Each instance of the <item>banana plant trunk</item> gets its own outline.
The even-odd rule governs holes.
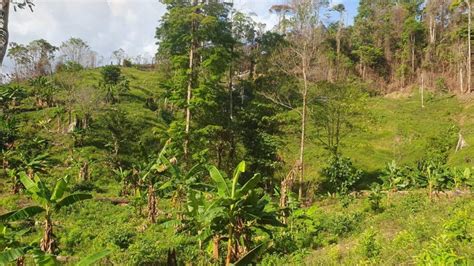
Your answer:
[[[232,240],[233,240],[234,229],[233,226],[230,226],[229,228],[227,248],[227,252],[226,261],[225,265],[227,266],[231,265],[234,255],[234,245]]]
[[[23,256],[19,258],[16,260],[16,265],[19,266],[24,266],[25,264],[25,257]]]
[[[148,188],[148,217],[150,222],[152,223],[156,223],[157,210],[156,205],[156,199],[155,190],[153,184],[150,184]]]
[[[220,237],[221,236],[217,235],[215,237],[214,235],[213,242],[213,258],[215,261],[219,261],[219,247]]]
[[[53,226],[50,215],[46,215],[44,231],[43,237],[41,241],[40,247],[42,251],[46,253],[53,254],[55,251],[55,243],[53,231]]]
[[[2,65],[4,57],[5,57],[7,49],[9,36],[8,29],[9,10],[10,0],[0,0],[0,66]]]

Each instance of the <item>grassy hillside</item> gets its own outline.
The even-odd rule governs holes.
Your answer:
[[[458,259],[474,263],[473,250],[471,241],[474,234],[474,206],[470,192],[449,193],[430,200],[423,188],[405,193],[374,192],[357,196],[338,198],[318,196],[311,207],[295,211],[290,227],[275,232],[275,242],[263,256],[262,264],[273,265],[291,264],[326,265],[382,264],[386,265],[424,263],[431,257],[451,256],[454,261]],[[36,137],[47,139],[51,144],[49,150],[53,166],[47,173],[41,174],[50,182],[67,174],[76,180],[83,163],[88,161],[91,182],[74,181],[73,191],[90,190],[97,199],[124,197],[121,193],[122,185],[110,168],[112,137],[110,130],[104,124],[107,119],[106,114],[123,114],[128,122],[122,125],[131,131],[119,157],[132,164],[136,159],[133,155],[141,152],[140,144],[158,151],[162,137],[166,135],[166,117],[161,110],[147,107],[148,98],[154,98],[159,105],[163,99],[163,91],[154,72],[142,71],[132,68],[123,68],[122,72],[130,82],[130,91],[119,95],[119,103],[107,108],[91,96],[101,78],[99,70],[85,70],[78,73],[59,73],[54,78],[66,85],[78,89],[72,115],[80,117],[87,111],[93,116],[90,131],[83,137],[66,132],[69,120],[67,111],[58,107],[32,108],[34,99],[29,97],[21,105],[13,107],[13,114],[19,123],[20,139],[18,145]],[[343,140],[342,153],[353,160],[356,167],[364,172],[364,185],[374,181],[388,162],[395,160],[398,164],[413,166],[434,146],[447,146],[450,167],[472,167],[474,158],[474,105],[472,100],[459,99],[451,95],[429,93],[426,97],[425,108],[421,108],[418,93],[395,97],[373,97],[368,99],[364,128],[351,133]],[[114,251],[108,260],[118,266],[165,260],[170,249],[186,250],[186,254],[178,254],[189,261],[199,258],[199,253],[211,253],[211,247],[198,248],[191,245],[196,239],[175,234],[175,227],[166,219],[174,216],[177,210],[172,200],[159,200],[159,222],[154,225],[144,224],[144,197],[128,197],[124,204],[95,200],[61,210],[58,216],[57,235],[62,255],[68,256],[68,263],[74,265],[75,259],[106,248]],[[312,136],[315,129],[310,122],[306,157],[307,175],[313,193],[321,182],[320,170],[327,164],[328,154]],[[288,124],[282,137],[284,144],[279,152],[286,165],[276,174],[283,177],[298,155],[298,132]],[[0,214],[30,204],[24,197],[10,194],[11,183],[4,173],[0,173]],[[457,132],[461,132],[470,146],[456,153]],[[41,230],[34,230],[24,239],[33,240],[40,237]],[[58,101],[67,101],[67,90],[56,96]],[[76,141],[82,141],[83,145],[73,148]],[[210,262],[197,260],[196,264],[206,264]],[[291,118],[293,113],[283,114]]]

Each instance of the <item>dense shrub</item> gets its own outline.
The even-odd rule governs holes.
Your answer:
[[[105,84],[112,85],[117,85],[122,79],[122,75],[120,67],[113,65],[110,65],[103,67],[101,70],[102,79]]]
[[[369,259],[373,259],[379,256],[382,248],[377,238],[377,234],[374,230],[370,229],[363,234],[363,235],[359,243],[359,248],[362,255]]]
[[[356,183],[362,176],[362,172],[354,167],[352,162],[350,158],[346,158],[341,156],[336,156],[331,159],[328,166],[322,170],[322,174],[327,178],[325,186],[329,191],[333,193],[346,194],[352,189]]]
[[[84,68],[82,65],[76,62],[72,61],[68,61],[64,63],[61,63],[63,62],[57,64],[56,68],[56,72],[77,72],[83,70]]]

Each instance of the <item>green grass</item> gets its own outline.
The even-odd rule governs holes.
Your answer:
[[[466,167],[473,164],[474,156],[474,105],[470,102],[459,101],[455,96],[442,94],[438,95],[431,94],[426,97],[425,108],[421,108],[418,94],[414,94],[401,98],[375,97],[369,99],[367,104],[368,114],[365,118],[364,130],[350,133],[343,139],[341,148],[343,155],[351,158],[358,167],[370,176],[376,176],[379,171],[384,168],[386,164],[394,160],[401,164],[413,165],[424,156],[433,138],[442,138],[449,130],[453,132],[450,136],[449,166]],[[314,182],[320,182],[320,170],[326,165],[329,154],[318,141],[311,137],[314,127],[310,122],[308,126],[308,134],[305,153],[306,163],[306,178]],[[296,161],[299,147],[299,134],[286,135],[286,146],[282,151],[285,162],[290,165]],[[457,153],[455,151],[458,131],[463,133],[468,144],[473,144]],[[292,130],[297,130],[293,125]]]
[[[428,263],[421,260],[422,256],[428,252],[451,253],[460,258],[466,259],[468,265],[474,262],[474,249],[470,242],[474,236],[474,202],[471,194],[454,197],[441,196],[431,201],[427,198],[426,191],[414,191],[408,194],[392,194],[389,202],[385,196],[382,200],[383,211],[374,212],[370,209],[366,196],[355,199],[347,206],[342,206],[339,200],[328,198],[314,203],[317,208],[315,219],[319,221],[339,219],[338,217],[357,217],[355,221],[343,235],[334,235],[331,230],[323,229],[318,235],[324,235],[325,239],[334,239],[321,242],[317,236],[312,241],[318,246],[313,249],[301,249],[289,256],[270,255],[264,259],[263,265],[407,265]],[[369,233],[374,235],[373,239],[368,238]],[[446,265],[444,262],[435,265]]]

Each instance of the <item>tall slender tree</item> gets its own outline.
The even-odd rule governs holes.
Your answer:
[[[301,122],[300,133],[299,156],[298,162],[299,168],[299,188],[298,197],[301,202],[303,198],[305,146],[308,109],[308,93],[311,86],[311,82],[315,81],[321,76],[318,72],[318,52],[321,48],[322,38],[322,26],[320,22],[320,13],[323,7],[327,6],[328,2],[324,0],[312,1],[314,0],[292,0],[290,6],[292,11],[290,20],[291,30],[287,37],[288,45],[283,47],[276,59],[277,63],[282,70],[300,81],[299,93],[301,96]]]
[[[2,64],[7,50],[8,44],[9,35],[8,28],[9,12],[10,0],[0,0],[0,65]]]
[[[9,33],[8,29],[10,5],[11,0],[0,0],[0,67],[2,64],[7,50],[9,38]],[[18,8],[22,9],[28,6],[32,12],[34,4],[32,0],[19,0],[12,3],[15,10]]]

